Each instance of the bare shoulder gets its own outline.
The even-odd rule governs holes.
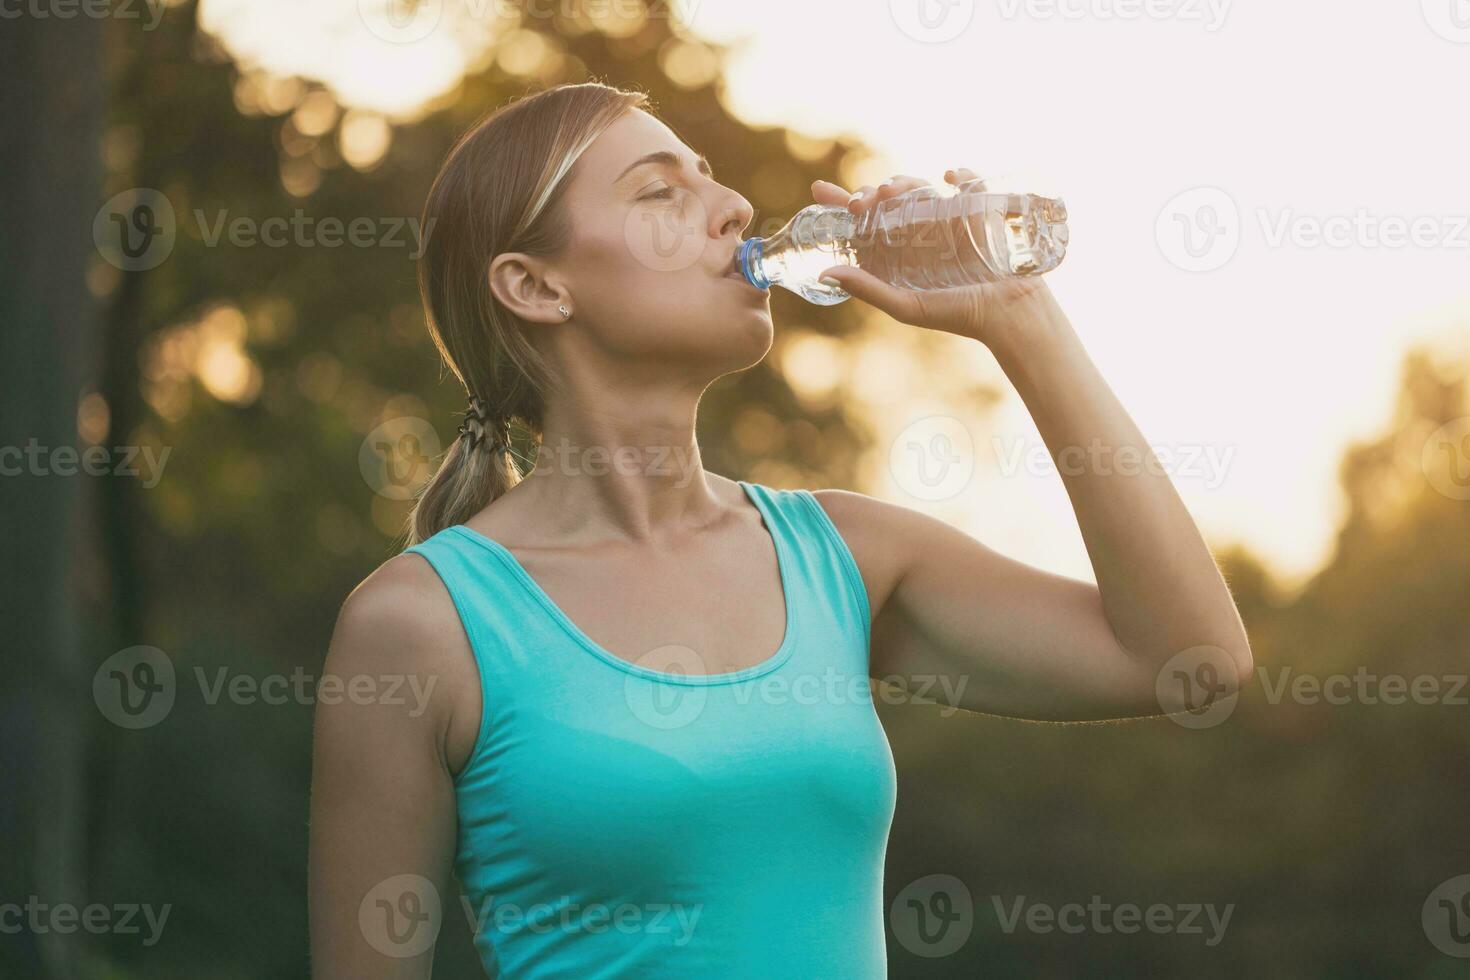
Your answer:
[[[446,588],[428,561],[416,554],[404,553],[390,559],[374,571],[349,594],[339,612],[336,636],[353,641],[350,646],[357,656],[390,655],[389,651],[397,649],[402,657],[419,656],[415,651],[438,646],[433,641],[453,638],[460,631],[455,608]]]
[[[813,496],[830,519],[852,554],[864,579],[875,614],[882,608],[902,577],[922,553],[926,542],[941,529],[951,529],[941,521],[911,509],[855,492],[837,489],[812,490]]]
[[[416,554],[406,553],[389,559],[354,589],[341,607],[326,663],[326,673],[344,678],[388,675],[439,679],[426,716],[443,726],[466,713],[465,696],[478,696],[478,677],[470,647],[455,606],[445,586],[428,561]]]
[[[930,534],[950,526],[921,512],[860,493],[837,489],[812,490],[813,495],[845,538],[863,543],[870,542],[880,543],[890,550],[913,536]]]

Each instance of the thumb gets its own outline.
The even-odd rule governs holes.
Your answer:
[[[829,268],[822,273],[822,278],[827,281],[836,280],[839,287],[861,300],[902,322],[912,323],[919,314],[919,302],[914,292],[896,287],[884,282],[865,270],[852,266],[841,265]]]

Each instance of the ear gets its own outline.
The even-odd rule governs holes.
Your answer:
[[[524,321],[534,323],[562,323],[565,319],[558,311],[557,306],[569,302],[569,297],[543,259],[520,252],[506,252],[493,257],[488,276],[490,289],[496,300]]]

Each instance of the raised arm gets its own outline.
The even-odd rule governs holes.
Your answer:
[[[852,267],[828,271],[848,291],[904,322],[965,336],[987,344],[1020,395],[1059,467],[1096,576],[1097,585],[1049,573],[998,554],[965,534],[922,514],[853,494],[827,491],[817,495],[854,551],[870,593],[874,622],[871,670],[874,676],[904,675],[956,693],[959,707],[1018,717],[1060,720],[1102,719],[1163,713],[1157,683],[1162,670],[1177,668],[1229,696],[1247,679],[1253,665],[1247,636],[1226,584],[1191,516],[1143,436],[1100,374],[1043,280],[1035,279],[927,293],[898,289]],[[858,210],[918,183],[903,177],[852,204]],[[836,204],[837,193],[817,186],[817,199]],[[1079,460],[1108,459],[1107,465],[1075,465]],[[959,170],[956,182],[974,176]]]
[[[420,980],[431,975],[434,941],[443,916],[457,912],[445,903],[457,828],[452,772],[478,728],[478,687],[468,646],[451,601],[426,562],[414,554],[392,559],[358,588],[343,606],[327,657],[316,707],[311,807],[309,876],[312,974],[317,980]],[[465,704],[465,691],[475,691],[475,704]]]

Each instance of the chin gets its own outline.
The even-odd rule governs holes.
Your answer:
[[[700,336],[701,343],[698,357],[716,377],[745,370],[760,363],[771,349],[773,340],[773,327],[769,315],[758,310],[747,309],[712,314],[703,321],[708,331]]]
[[[737,345],[740,349],[733,357],[741,363],[735,370],[743,370],[754,366],[763,360],[772,347],[774,332],[773,323],[769,309],[746,310],[731,318],[732,326],[740,327],[740,335]]]

